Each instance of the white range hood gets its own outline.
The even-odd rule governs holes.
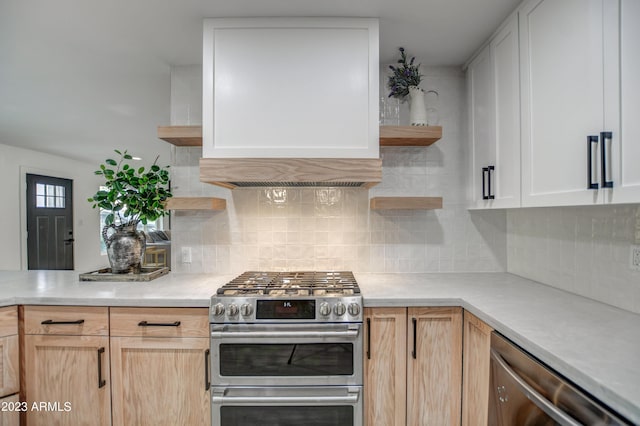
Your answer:
[[[205,19],[203,35],[203,158],[201,162],[201,180],[226,186],[262,186],[274,183],[300,186],[309,185],[371,186],[381,180],[381,162],[379,158],[378,91],[379,83],[378,20],[367,18],[236,18],[230,19]]]

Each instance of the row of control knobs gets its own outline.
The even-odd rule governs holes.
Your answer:
[[[351,316],[357,316],[360,312],[360,308],[359,304],[355,303],[350,303],[347,308],[343,303],[339,302],[334,305],[333,310],[334,314],[339,317],[344,315],[347,310]],[[331,309],[330,305],[326,302],[322,302],[319,307],[319,312],[321,316],[328,317],[331,313]]]
[[[240,312],[243,317],[248,317],[253,313],[253,309],[252,305],[247,303],[243,304],[238,308],[237,304],[231,303],[233,304],[229,304],[227,308],[229,317],[234,317]],[[225,307],[222,303],[218,303],[213,306],[213,315],[218,316],[225,314]]]
[[[339,302],[333,306],[333,310],[334,314],[339,317],[344,315],[347,310],[351,316],[358,316],[360,312],[360,305],[357,303],[350,303],[347,308],[343,303]],[[226,310],[229,317],[234,317],[239,313],[244,317],[248,317],[252,315],[253,311],[252,305],[247,303],[243,304],[239,307],[233,303],[227,306]],[[320,316],[327,317],[331,314],[332,310],[328,302],[322,302],[319,307]],[[213,306],[213,312],[214,316],[222,316],[225,312],[225,307],[222,303],[218,303]]]

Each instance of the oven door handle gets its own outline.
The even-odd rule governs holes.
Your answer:
[[[572,426],[579,426],[582,424],[561,410],[539,393],[525,381],[512,369],[495,349],[491,349],[491,359],[495,361],[510,377],[529,400],[553,419],[563,425]]]
[[[249,338],[356,338],[359,333],[359,329],[339,331],[211,331],[211,338],[221,339],[238,338],[244,339]]]
[[[285,404],[294,404],[299,405],[303,404],[316,405],[345,404],[351,405],[357,403],[360,397],[360,391],[348,392],[346,396],[257,396],[225,396],[223,392],[213,394],[212,401],[214,404],[227,405],[246,405],[253,404],[262,405]]]

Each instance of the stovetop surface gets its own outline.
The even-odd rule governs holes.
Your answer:
[[[237,277],[217,290],[217,296],[257,296],[261,295],[276,296],[340,296],[359,295],[361,291],[351,271],[306,271],[272,272],[248,271]]]

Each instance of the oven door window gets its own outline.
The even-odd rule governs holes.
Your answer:
[[[256,406],[222,406],[220,410],[221,426],[255,425],[268,426],[298,426],[302,425],[309,426],[352,426],[354,422],[354,408],[350,406]]]
[[[306,344],[220,344],[220,372],[222,376],[319,376],[354,375],[353,343],[318,343]]]

